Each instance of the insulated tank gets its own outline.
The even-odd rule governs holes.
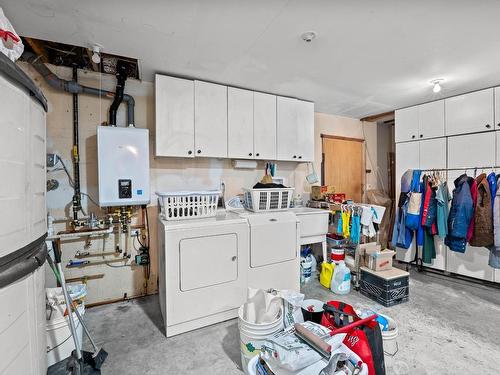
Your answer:
[[[0,192],[0,360],[0,375],[23,374],[43,375],[47,372],[45,333],[45,279],[43,267],[46,255],[45,239],[46,235],[46,114],[46,100],[30,78],[0,52],[0,171],[1,175]]]

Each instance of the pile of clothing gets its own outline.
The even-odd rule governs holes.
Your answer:
[[[476,247],[487,247],[490,251],[489,266],[500,269],[500,192],[497,188],[500,176],[492,172],[488,174],[483,173],[476,177],[470,177],[465,173],[457,178],[454,182],[454,188],[450,206],[450,196],[447,183],[439,173],[422,176],[422,170],[408,170],[401,178],[401,194],[399,199],[392,239],[393,246],[409,249],[415,232],[418,246],[422,246],[422,259],[424,263],[430,263],[436,256],[434,244],[434,236],[438,235],[452,251],[465,253],[467,243]]]
[[[361,241],[361,236],[365,236],[371,238],[375,236],[384,216],[385,211],[385,207],[372,204],[364,204],[360,205],[356,204],[341,204],[341,210],[334,212],[334,223],[336,223],[336,234],[350,240],[351,244],[359,244]]]

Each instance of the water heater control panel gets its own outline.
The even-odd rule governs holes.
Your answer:
[[[120,127],[97,126],[98,166],[99,204],[102,207],[139,205],[148,204],[150,200],[149,161],[149,130],[131,127],[124,128]]]

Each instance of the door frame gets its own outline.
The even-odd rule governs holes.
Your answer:
[[[362,192],[361,196],[363,201],[365,201],[366,185],[366,176],[368,172],[366,168],[366,144],[365,139],[351,137],[341,136],[326,134],[320,133],[321,141],[322,154],[321,161],[321,185],[325,185],[325,154],[323,148],[323,139],[329,139],[349,141],[362,143],[362,161],[363,169],[362,188],[361,186]]]

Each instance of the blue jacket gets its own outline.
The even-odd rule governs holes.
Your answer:
[[[454,181],[455,188],[453,191],[453,195],[452,202],[448,219],[448,234],[445,240],[445,244],[450,247],[451,250],[461,252],[465,252],[467,231],[474,214],[474,207],[469,185],[467,181],[468,177],[465,173]]]

